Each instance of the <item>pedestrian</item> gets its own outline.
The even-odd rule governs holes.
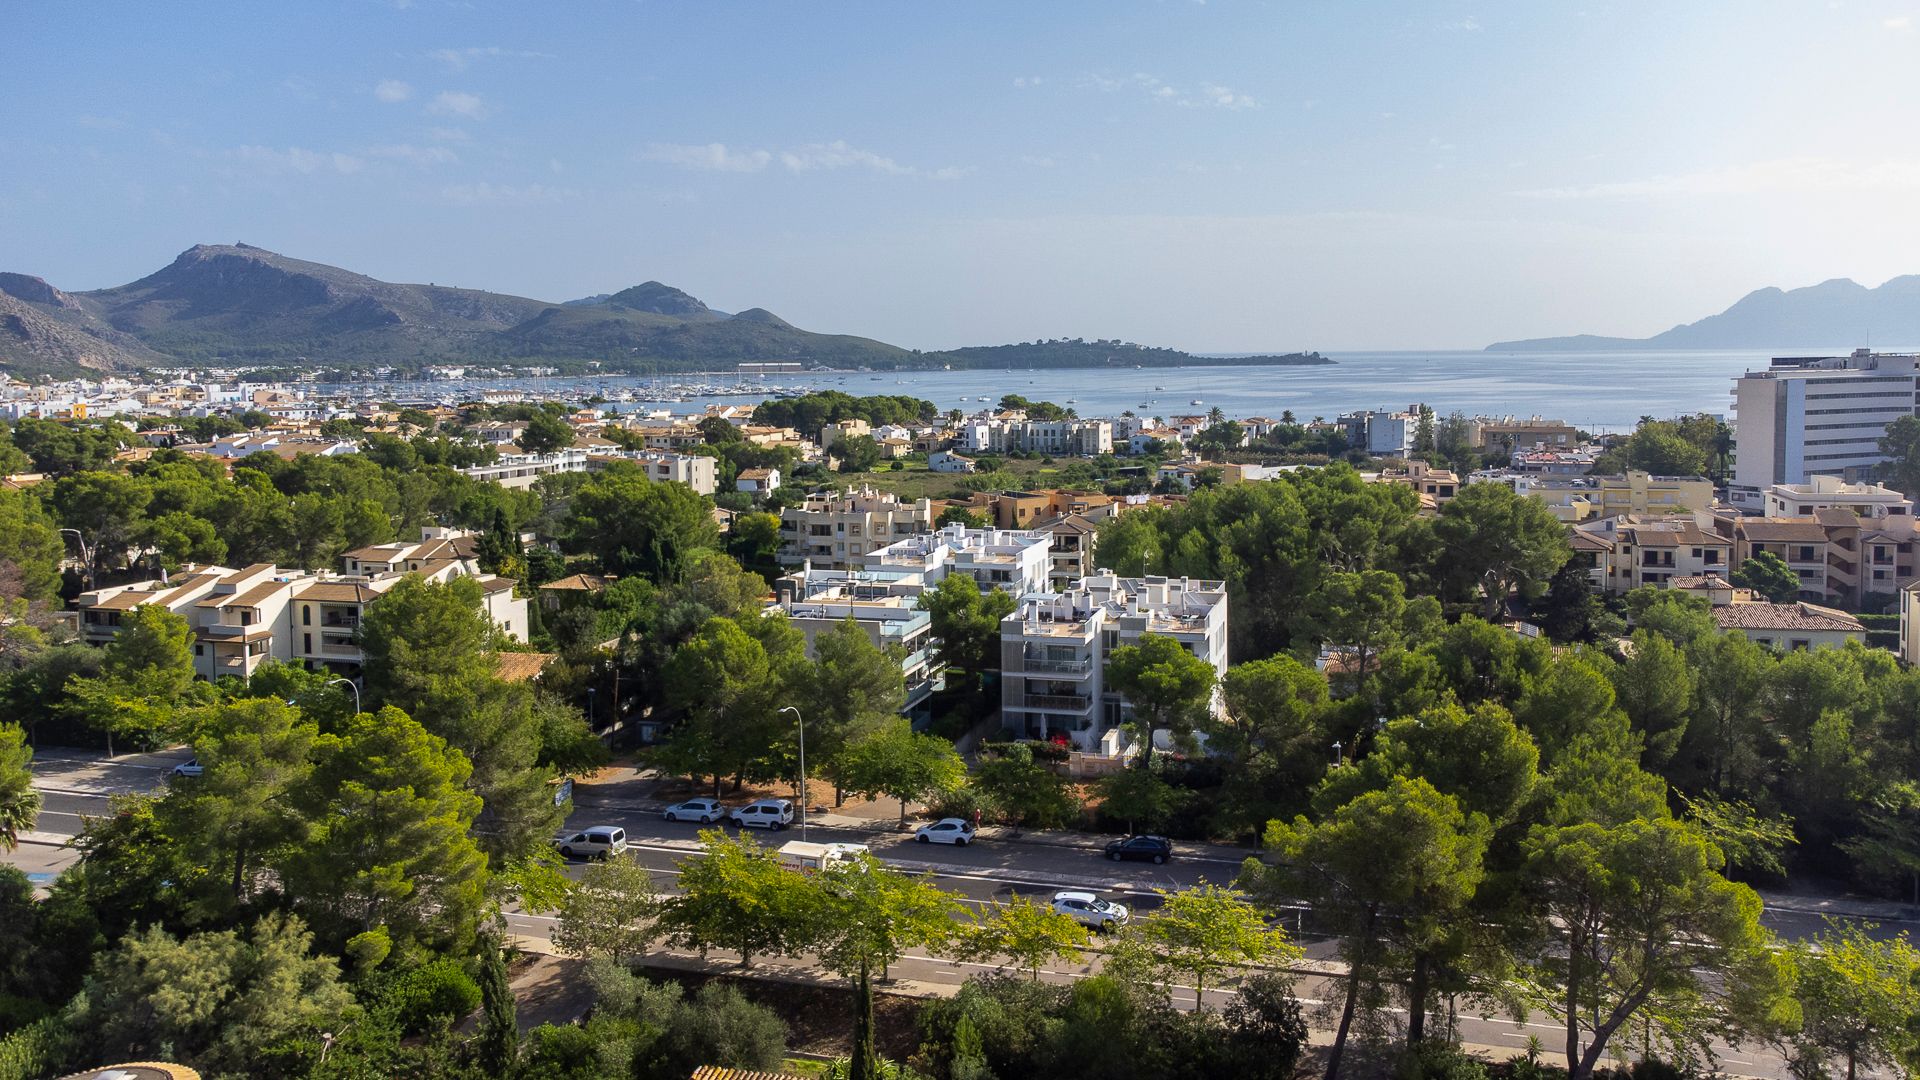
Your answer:
[[[976,807],[973,813],[973,829],[977,832],[980,826],[982,817],[982,812],[980,808]]]

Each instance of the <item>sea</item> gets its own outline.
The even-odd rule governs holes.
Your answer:
[[[522,390],[533,396],[629,398],[609,407],[620,409],[666,408],[678,413],[695,412],[708,403],[743,403],[782,393],[835,389],[857,396],[892,393],[931,400],[941,409],[977,409],[1010,394],[1068,405],[1084,416],[1116,416],[1125,411],[1161,417],[1221,409],[1230,417],[1279,416],[1290,409],[1300,421],[1364,409],[1400,409],[1422,402],[1440,414],[1551,417],[1593,432],[1629,431],[1642,416],[1667,417],[1691,413],[1730,414],[1733,380],[1746,371],[1767,368],[1770,356],[1811,354],[1804,348],[1773,350],[1524,354],[1474,351],[1326,353],[1334,364],[1309,366],[1193,366],[1174,368],[977,369],[899,372],[806,372],[743,377],[734,371],[663,376],[600,376],[361,384],[354,388],[387,399],[439,398],[483,389]]]

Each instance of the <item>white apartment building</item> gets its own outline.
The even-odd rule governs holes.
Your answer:
[[[834,491],[810,496],[801,503],[780,510],[783,545],[777,557],[786,566],[810,562],[813,566],[841,569],[857,566],[868,552],[887,546],[902,538],[932,532],[934,515],[930,499],[902,503],[895,495],[868,487],[843,493]]]
[[[907,695],[902,711],[909,716],[924,712],[927,701],[939,686],[941,670],[934,658],[930,614],[916,606],[926,583],[918,572],[890,573],[806,568],[783,576],[775,583],[776,601],[767,611],[784,611],[791,624],[805,633],[808,656],[814,658],[816,637],[852,619],[879,648],[897,648]]]
[[[1034,592],[1020,598],[1018,607],[1002,621],[1002,716],[1007,733],[1042,740],[1063,734],[1079,752],[1118,753],[1117,727],[1129,718],[1132,710],[1123,697],[1104,688],[1105,659],[1116,647],[1136,643],[1145,633],[1172,637],[1223,675],[1227,668],[1228,607],[1224,582],[1159,577],[1123,578],[1104,570],[1058,592]]]
[[[1072,419],[1045,421],[993,417],[968,420],[958,429],[963,449],[969,452],[1030,452],[1061,456],[1094,456],[1113,452],[1113,424],[1106,419]]]
[[[871,570],[921,573],[927,586],[935,586],[949,574],[960,573],[973,577],[982,590],[996,588],[1019,595],[1046,589],[1050,563],[1051,536],[1044,532],[995,529],[973,529],[955,523],[933,533],[908,537],[863,555],[860,566]]]
[[[717,459],[706,455],[686,454],[658,450],[624,451],[596,450],[589,455],[589,470],[596,471],[622,463],[636,466],[656,483],[673,482],[684,484],[701,494],[711,496],[717,488]]]
[[[1807,516],[1827,509],[1845,509],[1864,519],[1874,519],[1912,515],[1912,504],[1902,493],[1872,482],[1851,483],[1837,476],[1815,474],[1805,483],[1781,483],[1772,485],[1763,492],[1763,515],[1769,517]]]
[[[1418,428],[1419,418],[1417,411],[1395,411],[1373,410],[1341,415],[1336,422],[1345,434],[1349,445],[1377,456],[1405,457],[1410,451]]]
[[[501,454],[494,463],[460,468],[459,472],[474,479],[493,482],[507,488],[516,489],[530,488],[543,476],[587,471],[588,465],[588,452],[578,448],[566,448],[551,453],[537,454]]]
[[[1767,370],[1748,372],[1734,382],[1736,450],[1730,501],[1743,508],[1757,509],[1763,492],[1777,484],[1804,484],[1817,472],[1858,481],[1884,460],[1877,445],[1891,421],[1920,413],[1920,356],[1909,354],[1876,354],[1862,348],[1848,356],[1775,358]]]

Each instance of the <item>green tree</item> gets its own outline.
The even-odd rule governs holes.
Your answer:
[[[440,584],[409,574],[365,607],[356,636],[364,657],[364,688],[371,703],[393,705],[421,720],[441,700],[459,697],[487,679],[496,668],[493,630],[480,610],[482,595],[477,584],[464,576]]]
[[[1272,817],[1288,816],[1302,808],[1304,794],[1323,772],[1324,755],[1334,737],[1327,729],[1329,689],[1325,675],[1289,656],[1281,655],[1231,666],[1221,680],[1222,711],[1206,723],[1209,751],[1236,763],[1228,772],[1221,819],[1256,832]]]
[[[250,699],[211,707],[196,714],[195,756],[203,769],[202,775],[174,788],[156,809],[162,826],[192,861],[209,869],[208,901],[216,914],[225,915],[252,902],[264,869],[282,864],[286,850],[307,840],[307,821],[294,800],[308,779],[317,729],[299,710],[276,699]]]
[[[837,438],[829,449],[829,454],[837,463],[838,470],[842,473],[856,473],[872,471],[882,458],[879,444],[869,434]]]
[[[142,524],[151,493],[147,486],[128,475],[89,470],[64,477],[53,485],[48,501],[64,526],[77,530],[86,541],[85,562],[89,583],[93,582],[102,568],[123,562]]]
[[[962,573],[950,573],[933,588],[923,591],[917,605],[930,613],[931,631],[937,642],[937,661],[944,667],[964,672],[972,685],[979,686],[984,672],[999,669],[1000,622],[1015,609],[1016,602],[1012,595],[997,589],[982,590],[973,577]]]
[[[24,730],[15,724],[0,724],[0,850],[11,851],[17,846],[19,833],[33,829],[41,804],[41,795],[32,786],[31,763],[34,751],[26,744]]]
[[[658,934],[651,924],[663,902],[654,887],[651,871],[630,860],[608,860],[589,866],[580,880],[569,888],[559,910],[551,940],[561,954],[588,959],[599,956],[625,961],[644,955]]]
[[[781,571],[775,557],[783,543],[780,518],[774,514],[762,511],[755,511],[737,515],[733,520],[728,539],[728,550],[741,565],[760,574],[764,578],[776,577]]]
[[[463,945],[475,932],[488,885],[487,861],[471,834],[482,800],[466,788],[471,766],[459,751],[392,706],[353,717],[341,732],[318,739],[316,768],[300,799],[312,826],[312,838],[298,848],[284,871],[290,896],[336,939],[383,928],[398,949]]]
[[[100,958],[84,989],[69,1008],[68,1023],[88,1033],[94,1054],[106,1061],[172,1057],[216,1075],[253,1075],[269,1049],[292,1038],[311,1037],[349,1017],[353,997],[339,981],[334,959],[311,952],[311,937],[298,918],[269,913],[245,931],[222,930],[176,939],[157,926],[126,937]]]
[[[851,617],[815,636],[813,643],[814,662],[801,672],[799,696],[816,762],[833,762],[850,743],[884,728],[899,714],[907,699],[900,659],[893,651],[879,647]]]
[[[1237,890],[1205,884],[1177,892],[1160,891],[1162,905],[1135,925],[1129,932],[1154,953],[1159,964],[1192,981],[1197,1011],[1205,1011],[1205,991],[1228,976],[1260,964],[1289,962],[1300,958],[1304,953],[1290,942],[1283,931],[1269,927],[1263,914]]]
[[[479,982],[484,1013],[478,1040],[477,1063],[489,1076],[509,1076],[518,1056],[519,1035],[516,1019],[515,999],[510,984],[507,959],[499,941],[490,936],[482,941],[479,957]]]
[[[1910,498],[1920,497],[1920,418],[1902,416],[1888,425],[1878,445],[1879,450],[1888,460],[1881,465],[1881,478]]]
[[[575,436],[572,427],[563,419],[551,413],[539,412],[530,418],[517,442],[524,451],[535,454],[547,454],[573,445]]]
[[[1497,621],[1511,592],[1531,596],[1542,590],[1571,555],[1564,528],[1541,501],[1517,494],[1503,483],[1470,483],[1442,507],[1432,532],[1440,547],[1442,577],[1452,585],[1455,596],[1464,599],[1480,591],[1483,618]]]
[[[1845,1076],[1852,1080],[1862,1071],[1888,1066],[1909,1074],[1920,1051],[1920,955],[1904,933],[1892,939],[1875,938],[1872,925],[1829,918],[1826,929],[1811,939],[1795,943],[1793,951],[1797,975],[1794,993],[1800,1007],[1801,1024],[1791,1038],[1795,1076],[1826,1077],[1834,1059],[1844,1062]]]
[[[1388,571],[1372,570],[1358,573],[1333,573],[1326,576],[1301,614],[1297,634],[1304,644],[1344,646],[1352,650],[1353,663],[1349,691],[1363,694],[1379,654],[1410,639],[1416,641],[1440,622],[1438,603],[1426,597],[1409,604],[1401,577]]]
[[[720,540],[709,501],[682,483],[652,483],[635,469],[610,469],[589,479],[573,497],[561,532],[567,550],[595,555],[606,571],[624,576],[639,574],[662,585],[680,580],[700,552],[720,549]]]
[[[668,703],[682,715],[657,757],[664,767],[689,775],[711,775],[717,798],[725,776],[767,778],[779,774],[777,747],[783,727],[778,711],[783,684],[764,646],[732,620],[717,617],[707,620],[697,635],[674,653],[662,674]]]
[[[1077,814],[1080,806],[1060,775],[1045,763],[1037,759],[1030,747],[1021,742],[996,749],[976,764],[972,778],[973,788],[1001,818],[1030,828],[1053,828],[1065,825]]]
[[[192,647],[193,633],[186,619],[157,605],[139,605],[123,616],[119,630],[102,652],[100,676],[69,678],[66,688],[89,725],[104,733],[110,758],[115,735],[132,735],[150,741],[172,730],[179,722],[178,710],[205,696],[205,684],[195,685]]]
[[[1771,552],[1761,551],[1750,556],[1734,569],[1728,580],[1737,587],[1750,589],[1774,603],[1790,603],[1796,599],[1801,589],[1800,578],[1779,556]]]
[[[1207,716],[1216,677],[1212,665],[1188,651],[1179,640],[1164,635],[1142,634],[1135,644],[1118,646],[1108,654],[1105,676],[1107,688],[1124,696],[1131,709],[1132,722],[1142,737],[1138,767],[1149,767],[1154,750],[1155,734],[1166,729],[1177,744],[1189,741],[1193,727]]]
[[[12,564],[21,576],[21,595],[29,601],[44,602],[56,599],[60,583],[60,567],[64,552],[62,538],[36,498],[19,491],[0,489],[0,565]]]
[[[1125,822],[1129,833],[1158,830],[1185,801],[1186,792],[1171,785],[1153,769],[1124,769],[1103,778],[1097,785],[1101,811],[1109,818]]]
[[[869,798],[883,794],[899,802],[899,828],[906,829],[908,804],[938,794],[956,791],[966,783],[966,766],[951,742],[936,735],[914,732],[906,718],[894,718],[884,726],[847,744],[829,766],[838,784],[846,790]]]
[[[823,965],[855,983],[855,1012],[849,1080],[880,1080],[874,1041],[872,978],[876,971],[884,971],[910,948],[921,948],[938,955],[956,935],[960,899],[925,880],[891,870],[865,855],[811,878],[818,901],[813,949]]]
[[[1764,791],[1768,733],[1764,698],[1774,659],[1772,652],[1741,634],[1728,633],[1704,638],[1689,650],[1695,684],[1692,710],[1682,737],[1678,765],[1684,766],[1680,775],[1716,793],[1758,796]]]
[[[1765,1025],[1783,1007],[1786,971],[1769,950],[1770,936],[1759,924],[1761,902],[1752,890],[1720,876],[1720,853],[1691,826],[1669,819],[1637,819],[1613,826],[1592,823],[1536,828],[1522,845],[1533,908],[1553,945],[1522,965],[1534,1002],[1564,1026],[1566,1065],[1574,1080],[1590,1078],[1614,1035],[1642,1015],[1661,1015],[1661,1031],[1681,1053],[1718,1026]],[[1713,1001],[1726,1020],[1711,1023],[1701,1002]]]
[[[717,828],[700,831],[704,854],[681,861],[677,893],[660,901],[656,926],[664,940],[674,947],[697,949],[703,957],[713,947],[739,953],[742,966],[751,966],[754,955],[798,953],[818,930],[821,899],[805,877],[783,867],[775,853],[748,839],[733,839]]]
[[[1087,928],[1075,920],[1031,899],[1014,894],[1006,902],[994,901],[961,936],[961,950],[965,955],[982,959],[999,957],[1009,961],[1018,969],[1028,973],[1030,980],[1037,983],[1040,971],[1050,962],[1081,963],[1090,940]]]
[[[1634,634],[1632,655],[1615,670],[1615,689],[1618,702],[1636,730],[1644,736],[1646,765],[1660,770],[1672,759],[1684,738],[1687,719],[1693,703],[1695,674],[1681,650],[1662,636],[1643,628]]]
[[[1368,987],[1378,979],[1386,958],[1381,940],[1391,922],[1404,921],[1410,936],[1436,926],[1465,906],[1479,887],[1488,832],[1484,817],[1464,815],[1455,800],[1418,778],[1395,776],[1383,788],[1363,793],[1314,823],[1299,818],[1290,826],[1278,821],[1269,824],[1265,845],[1282,861],[1275,867],[1250,862],[1242,874],[1249,887],[1267,897],[1305,896],[1313,902],[1316,918],[1325,918],[1343,937],[1342,953],[1349,966],[1341,1013],[1326,1076],[1336,1080],[1355,1013]],[[1425,994],[1416,990],[1408,1000],[1424,1010]],[[1419,1027],[1409,1015],[1410,1035]]]

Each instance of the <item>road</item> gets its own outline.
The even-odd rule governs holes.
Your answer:
[[[867,844],[877,858],[906,870],[924,873],[977,908],[1016,894],[1043,898],[1060,889],[1087,889],[1146,913],[1159,904],[1159,890],[1175,891],[1203,882],[1229,883],[1241,865],[1233,850],[1188,852],[1165,866],[1107,861],[1092,844],[1034,842],[987,836],[967,848],[918,844],[909,834],[876,830],[874,824],[835,819],[838,823],[811,826],[807,839]],[[184,750],[101,760],[98,754],[50,749],[37,752],[34,767],[44,805],[34,834],[9,859],[45,883],[78,856],[59,844],[79,831],[84,818],[108,813],[112,795],[154,790],[165,783],[171,767],[188,756]],[[698,851],[698,825],[664,822],[656,811],[628,805],[589,805],[575,810],[568,825],[615,824],[628,831],[632,857],[670,891],[678,863]],[[1462,1015],[1458,1020],[1460,1038],[1476,1050],[1519,1050],[1535,1037],[1554,1055],[1564,1034],[1559,1027],[1536,1015],[1525,1022]],[[902,960],[891,974],[903,984],[930,993],[949,992],[968,976],[995,966],[912,955]],[[1788,1075],[1777,1055],[1726,1049],[1721,1062],[1730,1072],[1769,1079]],[[1282,922],[1295,934],[1310,963],[1334,960],[1338,943],[1315,935],[1298,910]],[[1769,908],[1765,922],[1783,937],[1801,937],[1821,928],[1821,915],[1805,910],[1779,911]],[[546,945],[554,921],[549,915],[516,913],[509,917],[509,929],[535,946]],[[1295,990],[1309,1007],[1339,998],[1339,988],[1326,974],[1303,974]],[[1059,965],[1042,973],[1047,981],[1068,982],[1096,973],[1101,959],[1096,952],[1085,965]],[[804,959],[768,958],[759,963],[803,976],[809,969]],[[801,837],[797,828],[778,834],[752,834],[772,844]],[[1224,1005],[1232,994],[1210,990],[1205,997],[1210,1008]],[[1880,931],[1891,934],[1912,920],[1891,919]],[[1176,996],[1191,1004],[1191,987],[1176,987]]]

